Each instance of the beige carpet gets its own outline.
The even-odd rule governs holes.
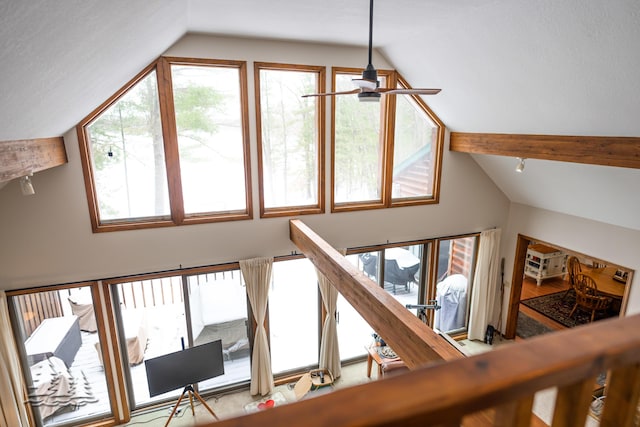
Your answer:
[[[248,390],[224,394],[217,394],[205,397],[207,403],[221,420],[246,414],[244,406],[254,406],[249,404],[264,402],[277,393],[277,400],[281,402],[281,395],[288,402],[294,402],[293,383],[276,386],[271,396],[251,396]],[[180,412],[173,417],[169,425],[173,427],[189,427],[198,425],[202,423],[214,421],[210,413],[196,400],[194,405],[195,409],[195,417],[191,412],[187,397],[180,404]],[[342,376],[333,383],[336,388],[343,388],[375,380],[375,369],[370,380],[366,376],[366,362],[342,366]],[[166,422],[175,403],[175,401],[160,408],[142,412],[133,416],[130,422],[126,425],[133,426],[142,424],[152,426],[163,426]],[[324,393],[323,389],[310,392],[310,396],[316,393]]]
[[[248,390],[231,393],[214,395],[206,398],[207,403],[220,419],[224,419],[239,416],[245,414],[245,406],[254,403],[259,403],[267,400],[272,396],[251,396]],[[195,416],[192,416],[186,397],[181,404],[181,410],[179,414],[175,415],[170,424],[173,427],[190,427],[206,422],[210,422],[214,419],[198,401],[195,407]],[[376,380],[375,368],[370,379],[366,377],[366,362],[342,366],[342,376],[333,383],[336,388],[347,387]],[[549,389],[537,393],[534,402],[533,412],[549,425],[551,422],[555,401],[556,389]],[[143,424],[153,426],[164,425],[175,402],[161,408],[134,416],[128,425],[138,425]],[[478,341],[464,340],[458,343],[460,349],[469,356],[491,350],[497,345],[512,344],[513,341],[496,339],[493,347]],[[287,402],[294,402],[293,384],[277,385],[272,394],[281,393]],[[585,427],[595,427],[599,423],[589,416]],[[322,390],[310,393],[322,393]],[[277,395],[279,401],[282,397]]]

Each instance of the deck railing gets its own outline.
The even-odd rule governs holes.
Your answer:
[[[182,285],[182,276],[177,275],[168,277],[161,277],[116,284],[117,290],[120,297],[120,301],[126,308],[131,309],[146,308],[167,305],[178,304],[182,304],[184,300]],[[233,277],[238,275],[238,270],[229,270],[202,274],[188,275],[188,282],[190,286],[197,286],[208,281],[214,281],[220,278]]]
[[[63,315],[62,303],[58,291],[51,291],[49,292],[40,292],[21,295],[17,295],[15,298],[17,305],[16,313],[21,313],[23,322],[22,323],[24,330],[24,337],[30,336],[37,327],[41,324],[44,319],[54,317],[58,317]]]
[[[484,425],[512,427],[530,426],[535,392],[554,387],[558,389],[551,426],[584,426],[597,377],[606,371],[606,397],[599,426],[622,427],[635,425],[640,387],[640,314],[630,317],[607,320],[498,347],[492,351],[475,356],[431,365],[400,375],[349,388],[339,389],[323,395],[210,425],[220,427],[258,426],[264,427],[289,426],[319,427],[376,426],[475,426]]]

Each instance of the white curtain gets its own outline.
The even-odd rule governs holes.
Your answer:
[[[22,380],[21,369],[9,318],[7,302],[5,292],[0,289],[0,427],[25,427],[29,426],[27,412],[23,400],[23,391],[25,387]]]
[[[338,292],[331,282],[321,273],[316,269],[318,284],[321,294],[324,306],[327,313],[325,319],[323,327],[320,350],[319,369],[327,369],[332,373],[334,378],[339,378],[341,375],[341,365],[338,341],[336,315]]]
[[[272,268],[273,258],[256,258],[240,261],[240,267],[246,286],[247,293],[257,326],[255,333],[252,359],[250,392],[252,396],[258,394],[264,395],[270,393],[274,387],[269,348],[266,330],[264,326]]]
[[[498,303],[500,284],[498,283],[500,276],[499,246],[501,234],[501,229],[484,230],[480,236],[480,242],[477,263],[474,278],[470,312],[470,316],[468,332],[468,339],[484,340],[486,332],[487,325],[491,324],[496,327],[495,318],[495,308]]]

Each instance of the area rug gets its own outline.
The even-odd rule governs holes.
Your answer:
[[[583,310],[577,309],[572,318],[569,315],[575,303],[575,294],[571,291],[563,301],[565,291],[559,292],[520,301],[520,303],[552,319],[569,328],[584,324],[589,323],[591,314]],[[596,312],[595,320],[600,320],[606,318],[615,316],[617,314],[609,312]]]
[[[517,336],[521,338],[529,338],[534,336],[541,335],[546,333],[553,332],[554,330],[525,314],[521,312],[518,312],[518,316],[516,332]]]

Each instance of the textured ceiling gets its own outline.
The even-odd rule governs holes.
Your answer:
[[[526,133],[546,134],[640,136],[640,2],[633,0],[612,0],[604,2],[585,2],[581,0],[457,0],[375,0],[374,45],[415,87],[441,87],[443,92],[427,101],[450,130],[465,132]],[[295,0],[102,0],[16,1],[0,0],[0,141],[62,135],[186,32],[196,32],[361,45],[367,44],[368,0],[325,0],[315,2]],[[514,159],[491,156],[473,156],[512,201],[584,217],[640,230],[640,205],[640,174],[633,170],[530,160],[524,175],[513,178]],[[598,203],[567,198],[567,189],[587,192],[597,188],[601,198]],[[546,182],[544,193],[540,188],[540,181]]]

